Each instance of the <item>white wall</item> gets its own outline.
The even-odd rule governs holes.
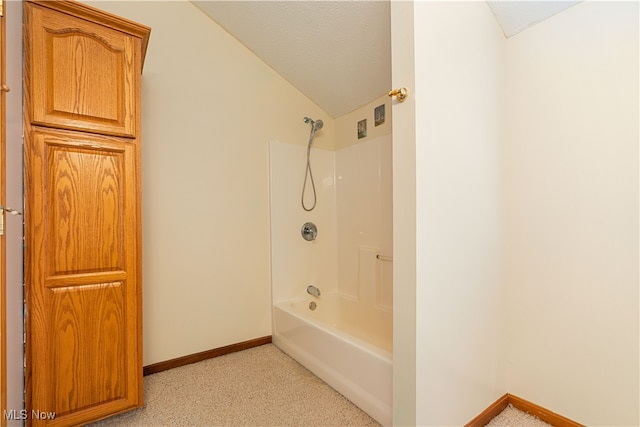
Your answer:
[[[143,74],[143,261],[144,327],[144,365],[150,364],[271,334],[268,143],[272,140],[306,144],[309,128],[302,123],[303,116],[323,118],[326,114],[188,1],[139,1],[116,2],[86,2],[151,27],[152,31]],[[328,122],[316,139],[316,147],[332,146],[332,123]]]
[[[414,83],[415,116],[411,105],[395,104],[394,122],[410,127],[415,117],[415,145],[410,130],[394,129],[394,157],[407,161],[394,168],[394,233],[396,258],[394,331],[395,357],[407,362],[394,365],[394,420],[395,424],[458,425],[466,422],[507,391],[589,425],[638,425],[638,337],[638,3],[583,3],[505,42],[483,3],[422,2],[392,6],[393,21],[394,87]],[[413,16],[415,38],[409,41],[406,31],[397,30]],[[412,268],[410,255],[412,225],[416,230],[416,262]],[[415,77],[411,61],[398,52],[411,53],[411,41],[415,44]],[[413,165],[407,165],[415,148],[415,192],[412,187]],[[412,329],[415,325],[415,359],[411,359]],[[398,315],[398,307],[404,307],[416,317]],[[415,270],[415,307],[411,298]]]
[[[394,302],[393,325],[393,425],[416,425],[416,386],[417,382],[416,373],[417,346],[416,339],[416,190],[416,118],[415,114],[416,97],[414,92],[402,103],[395,102],[393,106],[392,150],[393,164],[393,231],[394,247],[393,298]],[[414,45],[421,46],[414,38],[414,2],[391,2],[392,76],[392,88],[404,87],[415,88],[416,77],[414,61]]]
[[[323,293],[338,291],[336,217],[335,162],[335,151],[315,148],[311,149],[310,159],[317,195],[317,205],[311,212],[304,211],[301,205],[301,197],[306,165],[306,147],[272,140],[270,144],[270,185],[272,290],[274,303],[295,299],[306,295],[306,289],[309,284],[315,284]],[[318,233],[315,241],[305,241],[301,234],[301,228],[307,221],[316,224]],[[309,177],[304,199],[307,207],[312,205],[312,189]],[[309,132],[311,126],[305,125],[300,119],[300,124]],[[318,136],[325,129],[315,132]]]
[[[507,391],[506,370],[504,259],[505,232],[503,155],[505,39],[486,2],[417,2],[414,6],[415,52],[416,156],[416,424],[428,426],[464,425]],[[394,110],[394,117],[400,109],[399,104]]]
[[[392,165],[391,104],[389,97],[385,95],[352,112],[336,119],[336,200],[339,288],[342,293],[357,299],[365,305],[391,311],[393,304],[393,261],[380,261],[375,255],[391,257],[393,253],[392,227],[393,223]],[[374,112],[379,105],[385,105],[385,121],[376,126]],[[367,119],[367,137],[358,138],[358,122]]]
[[[507,45],[508,148],[507,152],[509,213],[509,318],[509,392],[587,425],[615,426],[639,426],[639,302],[638,197],[639,85],[638,2],[586,2],[569,9],[509,39]]]
[[[381,260],[376,256],[391,257],[393,253],[392,238],[392,152],[391,135],[369,139],[365,142],[344,148],[336,152],[336,180],[338,255],[339,288],[342,293],[357,299],[365,305],[390,310],[393,306],[393,288],[392,284],[393,264],[391,260]]]
[[[340,148],[334,151],[315,148],[315,138],[312,146],[310,159],[317,192],[317,206],[310,212],[304,212],[300,202],[306,164],[306,147],[275,141],[270,142],[271,251],[273,298],[275,303],[304,296],[309,283],[319,287],[323,293],[336,291],[381,309],[391,310],[393,304],[392,263],[376,260],[376,254],[392,255],[392,208],[391,129],[390,105],[387,97],[379,98],[349,114],[334,120],[325,118],[325,124],[332,121],[335,128],[335,146]],[[318,228],[318,238],[312,242],[304,241],[299,230],[306,221],[312,221]],[[387,115],[385,123],[376,127],[373,120],[374,108],[386,103]],[[357,123],[367,117],[370,127],[367,138],[357,139]],[[311,206],[311,184],[307,181],[306,205]],[[324,132],[324,128],[315,133],[317,137]]]

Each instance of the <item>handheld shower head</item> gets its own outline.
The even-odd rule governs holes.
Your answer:
[[[322,129],[324,124],[322,120],[319,119],[314,121],[314,120],[308,117],[304,117],[304,122],[311,125],[309,140],[307,148],[307,159],[306,164],[305,175],[302,192],[301,199],[302,208],[306,211],[311,211],[315,208],[317,200],[315,185],[311,169],[310,157],[311,147],[314,137],[316,131]],[[312,190],[313,190],[313,202],[311,207],[307,208],[305,201],[305,193],[307,185],[307,178],[310,178]]]
[[[303,119],[305,123],[311,124],[313,130],[316,131],[322,129],[323,125],[323,121],[319,119],[315,121],[308,117],[304,117],[304,119]]]

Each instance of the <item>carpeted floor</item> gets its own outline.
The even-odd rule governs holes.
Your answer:
[[[106,419],[90,425],[94,427],[139,426],[151,427],[166,426],[380,426],[377,422],[294,360],[289,357],[272,344],[268,344],[148,376],[144,378],[145,407],[140,409]],[[509,406],[489,423],[487,427],[549,427],[549,425],[532,416]]]
[[[518,410],[511,405],[510,405],[502,411],[498,416],[494,417],[486,427],[552,427],[551,425],[530,414]]]
[[[379,426],[377,422],[302,366],[271,344],[253,348],[148,376],[144,380],[145,407],[92,424],[93,427],[130,426],[368,426]]]

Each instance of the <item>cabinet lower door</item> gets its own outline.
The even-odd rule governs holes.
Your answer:
[[[139,244],[140,228],[136,145],[121,140],[50,130],[35,130],[25,142],[25,222],[26,256],[27,418],[32,425],[78,425],[142,405],[141,308]]]

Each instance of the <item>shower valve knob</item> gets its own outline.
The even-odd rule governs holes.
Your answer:
[[[304,240],[308,241],[312,241],[316,239],[317,235],[317,228],[314,223],[308,222],[303,225],[301,230],[301,234]]]

